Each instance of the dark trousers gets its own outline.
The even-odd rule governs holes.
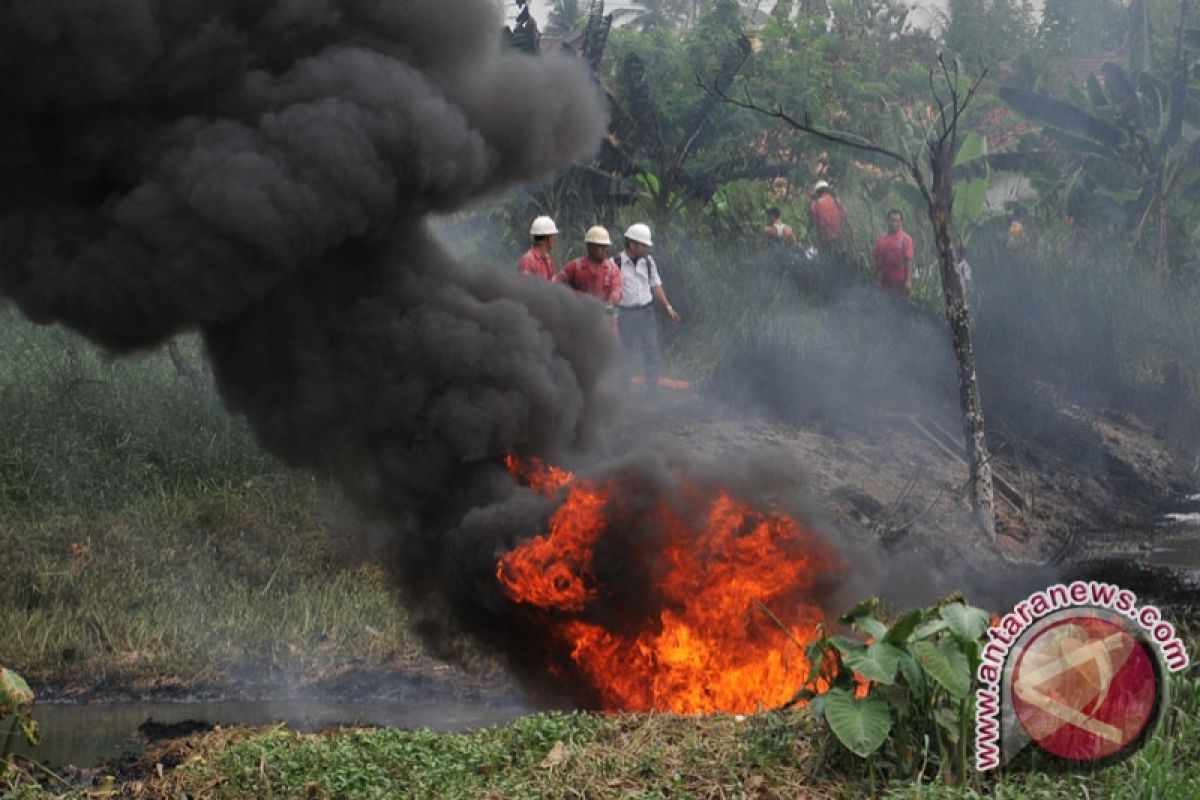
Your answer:
[[[631,375],[633,360],[637,351],[641,352],[647,390],[652,394],[658,389],[659,367],[659,352],[657,330],[657,321],[652,304],[639,308],[621,308],[618,318],[618,326],[623,353],[621,371],[623,383],[628,386]]]

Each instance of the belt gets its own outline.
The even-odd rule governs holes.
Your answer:
[[[631,311],[651,309],[653,305],[653,301],[642,305],[636,306],[618,306],[623,311]]]

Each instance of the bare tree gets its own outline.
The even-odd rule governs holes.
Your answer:
[[[826,129],[816,125],[806,114],[802,119],[788,113],[780,105],[770,108],[757,104],[747,89],[740,98],[729,96],[718,82],[700,84],[711,94],[732,104],[784,122],[797,130],[823,140],[886,157],[901,164],[918,188],[924,200],[935,237],[946,312],[957,368],[959,395],[964,434],[968,455],[970,500],[981,526],[990,539],[995,540],[994,496],[992,472],[986,440],[983,413],[973,353],[971,320],[954,246],[952,209],[954,189],[952,172],[959,144],[958,125],[984,77],[986,70],[964,90],[957,61],[948,66],[939,53],[938,64],[940,75],[930,72],[930,89],[937,112],[919,150],[914,153],[901,153],[856,135]],[[927,179],[923,162],[928,164],[929,174]]]

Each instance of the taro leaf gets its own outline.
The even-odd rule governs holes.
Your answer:
[[[905,652],[899,662],[899,669],[907,684],[914,694],[920,695],[924,693],[925,685],[924,673],[919,665],[911,653]]]
[[[0,667],[0,717],[11,715],[19,716],[25,714],[34,700],[34,694],[22,677],[12,670]]]
[[[913,643],[911,650],[927,674],[943,687],[956,699],[964,699],[970,690],[972,677],[967,659],[952,639],[942,639],[936,642],[924,640]]]
[[[914,632],[913,639],[926,639],[940,632],[948,627],[948,623],[943,619],[936,619],[918,627]]]
[[[839,622],[846,624],[853,624],[859,617],[868,616],[878,607],[879,602],[878,598],[873,597],[862,601],[857,604],[839,618]]]
[[[1109,104],[1109,100],[1095,74],[1090,72],[1087,79],[1088,97],[1093,107],[1098,108],[1103,107]]]
[[[879,603],[878,598],[870,598],[857,604],[839,619],[841,623],[852,625],[868,635],[876,639],[881,639],[886,632],[886,626],[872,616]]]
[[[883,641],[892,644],[901,644],[907,641],[923,618],[924,612],[919,609],[910,612],[902,617],[891,626],[883,638]]]
[[[892,719],[887,701],[877,695],[857,700],[848,691],[837,689],[825,694],[824,716],[835,735],[843,745],[856,754],[865,758],[878,749],[886,739],[892,727]]]
[[[1000,88],[1000,96],[1009,105],[1023,115],[1041,123],[1053,126],[1073,135],[1092,139],[1113,148],[1119,148],[1123,139],[1120,129],[1108,122],[1074,105],[1056,100],[1047,96],[1014,87],[1005,86]]]
[[[855,652],[865,651],[866,645],[848,638],[840,636],[833,636],[828,639],[830,644],[845,656]]]
[[[990,615],[981,609],[954,602],[941,607],[940,612],[941,618],[946,620],[950,630],[956,635],[967,641],[976,641],[983,637],[990,623]]]
[[[888,685],[893,684],[900,658],[904,655],[903,651],[889,644],[877,642],[864,648],[845,654],[844,662],[846,666],[869,680]]]
[[[987,156],[987,141],[985,137],[973,133],[967,135],[963,140],[955,159],[954,165],[956,166]]]

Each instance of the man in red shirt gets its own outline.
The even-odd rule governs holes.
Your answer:
[[[609,315],[609,322],[613,335],[617,336],[616,317],[616,305],[622,298],[622,282],[620,270],[608,256],[611,240],[605,228],[595,225],[584,235],[588,255],[568,262],[557,278],[558,282],[566,284],[576,291],[593,296],[605,304]]]
[[[876,240],[872,253],[878,278],[881,286],[896,292],[905,298],[911,294],[912,286],[911,264],[914,258],[914,251],[912,239],[902,228],[903,215],[900,210],[894,209],[889,211],[887,217],[888,231]]]
[[[519,260],[519,270],[521,274],[539,277],[549,282],[554,281],[556,272],[554,261],[550,254],[559,232],[553,220],[547,216],[539,216],[532,223],[530,233],[533,240],[531,248]]]
[[[847,221],[847,215],[844,207],[834,194],[832,188],[825,180],[815,182],[812,193],[812,201],[809,207],[809,236],[815,246],[822,251],[830,250],[840,241]]]

